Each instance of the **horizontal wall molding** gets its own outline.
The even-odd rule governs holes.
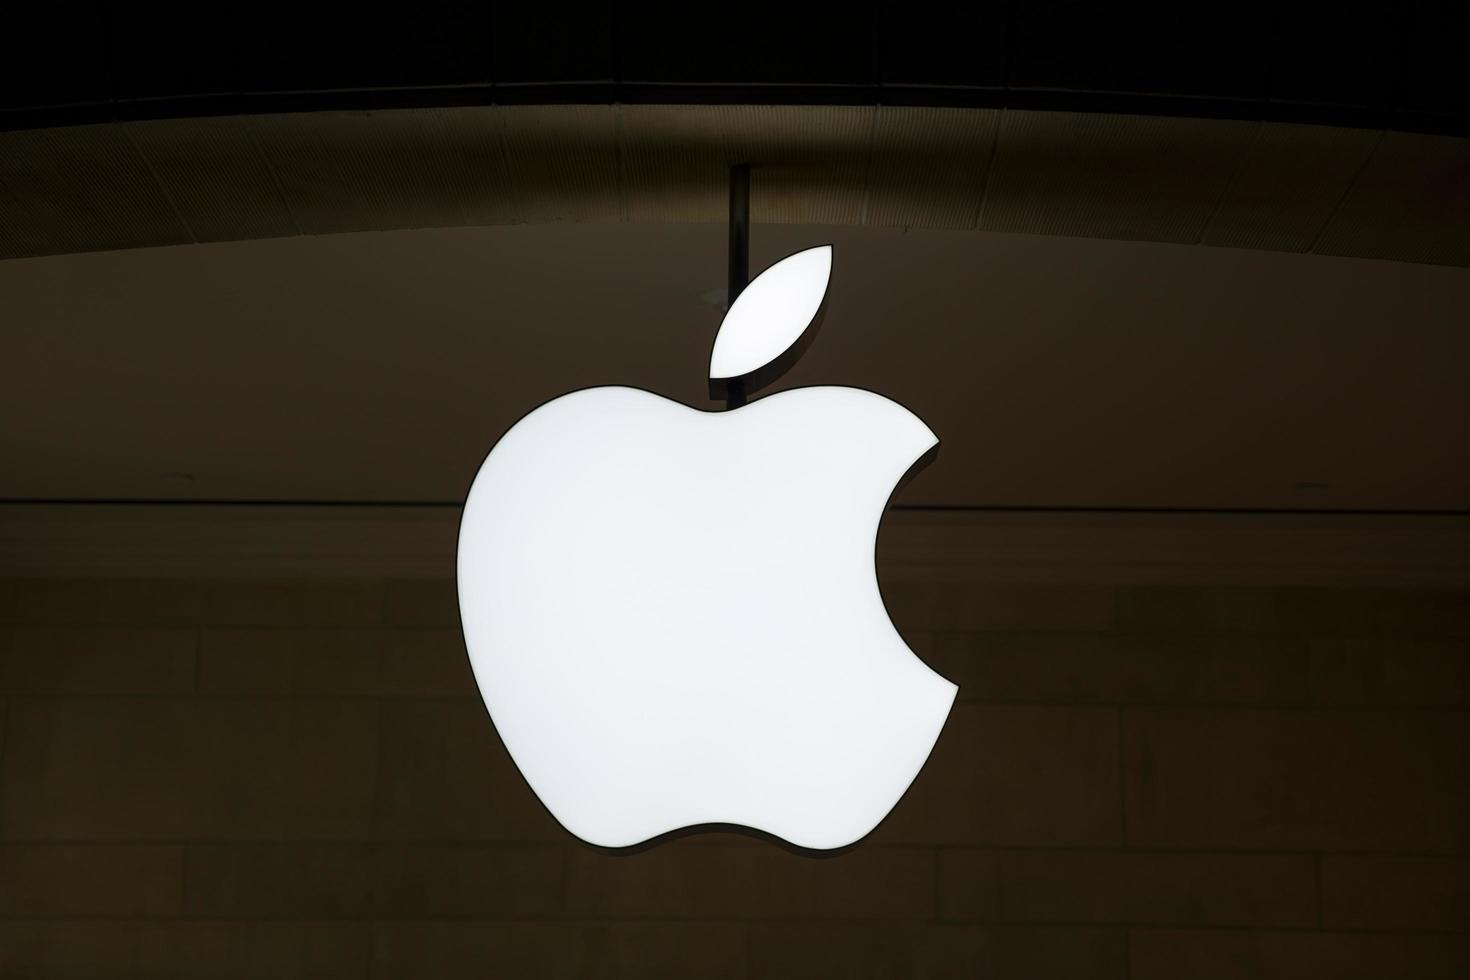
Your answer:
[[[878,565],[883,581],[1294,586],[1457,589],[1470,587],[1470,515],[1231,513],[889,511],[880,530]],[[92,505],[18,504],[0,507],[0,578],[50,577],[199,578],[443,578],[452,577],[459,511],[441,506]]]

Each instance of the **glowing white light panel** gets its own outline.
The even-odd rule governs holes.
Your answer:
[[[896,483],[938,440],[912,412],[876,393],[841,386],[791,389],[728,412],[703,412],[632,387],[602,387],[566,394],[530,412],[496,444],[475,478],[463,513],[458,552],[458,594],[468,650],[483,699],[508,750],[538,796],[568,830],[592,844],[621,848],[690,825],[726,822],[766,831],[802,847],[829,849],[850,844],[867,834],[894,805],[925,763],[957,691],[914,656],[891,625],[877,585],[874,551],[879,522]],[[790,306],[768,308],[771,316],[802,325],[789,340],[755,344],[773,358],[795,340],[816,309],[807,290],[787,290]],[[829,250],[803,274],[826,283]],[[769,271],[742,293],[758,304]]]

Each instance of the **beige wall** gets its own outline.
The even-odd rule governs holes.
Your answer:
[[[451,583],[437,578],[11,578],[0,584],[0,977],[65,977],[934,976],[1140,978],[1467,977],[1470,958],[1470,590],[1256,586],[934,580],[912,572],[884,584],[892,613],[922,657],[962,685],[960,701],[917,784],[870,840],[843,856],[817,861],[738,836],[703,836],[632,856],[607,856],[570,840],[515,773],[477,698],[459,637]]]

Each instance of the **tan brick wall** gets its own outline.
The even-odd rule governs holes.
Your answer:
[[[843,856],[815,860],[740,836],[699,836],[628,857],[604,854],[571,841],[538,804],[503,751],[476,696],[458,630],[448,581],[179,581],[15,579],[0,584],[0,977],[275,977],[432,978],[530,976],[1254,978],[1462,978],[1470,975],[1470,593],[1404,590],[890,583],[884,595],[915,649],[963,690],[929,766],[874,837]]]

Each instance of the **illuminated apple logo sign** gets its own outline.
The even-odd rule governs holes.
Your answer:
[[[802,848],[837,849],[862,839],[892,809],[927,760],[958,691],[908,650],[885,611],[874,568],[875,539],[886,503],[909,470],[938,446],[931,429],[903,406],[863,389],[823,386],[785,390],[730,411],[701,411],[633,387],[608,386],[569,392],[529,412],[495,444],[469,490],[458,539],[458,595],[468,650],[484,704],[516,764],[547,809],[574,835],[594,845],[625,848],[680,829],[729,824],[762,831]],[[728,311],[713,348],[710,372],[714,385],[750,378],[798,345],[822,307],[831,268],[831,247],[794,253],[755,278]]]

